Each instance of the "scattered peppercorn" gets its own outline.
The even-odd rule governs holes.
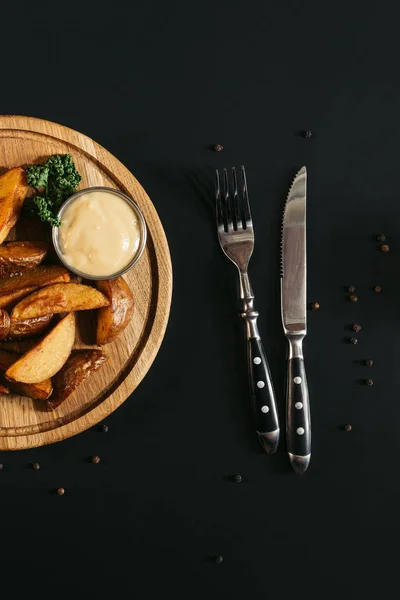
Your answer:
[[[221,152],[223,150],[223,146],[220,144],[215,144],[213,147],[214,151],[219,152]]]
[[[103,432],[107,433],[109,431],[109,427],[105,424],[103,424],[101,428]]]
[[[223,558],[223,557],[219,555],[220,556],[216,556],[215,558],[215,562],[218,564],[222,563],[224,559]]]
[[[307,138],[311,138],[312,136],[312,132],[309,130],[308,130],[304,132],[304,137]]]
[[[61,496],[65,494],[65,489],[63,488],[58,488],[57,490],[57,494]]]
[[[352,425],[348,424],[346,424],[344,428],[346,430],[344,431],[350,432],[352,429]]]
[[[352,285],[348,287],[348,292],[351,294],[355,292],[356,290],[355,286],[352,286]]]
[[[377,236],[377,241],[381,243],[385,242],[386,240],[386,236],[383,234],[381,234]]]
[[[374,286],[374,291],[377,293],[381,293],[382,289],[381,286],[377,285],[378,286]]]
[[[358,301],[358,296],[354,295],[350,295],[349,298],[350,302],[357,303]]]
[[[99,456],[93,456],[91,460],[92,460],[92,463],[97,464],[99,463],[101,459],[100,458]]]
[[[349,341],[351,341],[349,342],[355,345],[358,343],[358,338],[354,337],[351,337]]]
[[[242,481],[242,476],[238,474],[239,475],[235,475],[234,477],[234,481],[237,483],[241,483]]]
[[[362,328],[360,324],[354,323],[352,327],[354,331],[358,333],[359,332],[360,332]]]
[[[320,304],[317,302],[313,302],[311,305],[311,309],[314,311],[319,309],[320,308]]]
[[[385,244],[384,243],[381,247],[381,251],[386,253],[390,251],[389,245]]]
[[[375,362],[371,359],[367,359],[366,361],[365,359],[365,366],[372,367],[374,363]]]
[[[374,383],[372,379],[366,379],[365,382],[367,386],[372,386]]]
[[[32,467],[35,470],[39,470],[40,468],[40,464],[38,463],[34,463],[33,462]]]

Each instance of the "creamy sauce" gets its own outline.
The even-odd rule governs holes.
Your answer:
[[[128,265],[134,257],[139,247],[141,231],[138,218],[132,207],[119,196],[110,192],[100,190],[85,193],[80,196],[67,207],[62,216],[62,221],[59,231],[59,246],[66,262],[72,267],[86,274],[93,276],[111,276]]]

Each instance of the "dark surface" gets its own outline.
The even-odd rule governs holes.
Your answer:
[[[386,597],[397,589],[397,548],[400,490],[398,466],[400,408],[397,382],[400,281],[399,183],[400,87],[398,56],[398,19],[393,3],[255,2],[106,1],[1,3],[1,113],[30,115],[56,121],[90,135],[124,162],[148,191],[163,221],[171,249],[175,281],[172,312],[166,338],[154,366],[133,397],[108,419],[109,433],[92,430],[59,444],[31,451],[0,455],[2,590],[59,595],[84,592],[90,597],[137,598],[267,598]],[[309,313],[309,332],[305,346],[313,425],[313,459],[304,477],[295,476],[287,461],[284,439],[275,457],[263,453],[256,438],[248,394],[242,325],[237,315],[235,271],[218,247],[213,212],[213,167],[246,165],[257,242],[250,273],[260,315],[259,323],[276,388],[280,411],[284,415],[285,341],[281,331],[279,299],[279,236],[282,207],[291,179],[304,163],[308,169],[308,300],[320,302],[320,310]],[[353,321],[363,325],[357,347],[347,343]],[[390,253],[379,252],[376,234],[387,234]],[[359,303],[348,302],[348,285],[356,285]],[[224,145],[222,153],[209,150],[215,142]],[[375,360],[371,370],[362,365],[366,357]],[[362,384],[366,377],[374,378],[373,388]],[[235,472],[243,476],[240,485],[233,482]],[[373,285],[382,285],[382,294],[374,293]],[[91,462],[93,454],[101,458],[99,465]],[[37,460],[40,471],[29,468]],[[65,496],[54,493],[62,485]],[[311,139],[301,134],[311,129]]]

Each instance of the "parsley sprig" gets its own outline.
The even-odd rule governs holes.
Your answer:
[[[32,198],[32,202],[28,205],[30,210],[39,216],[43,222],[47,222],[51,225],[60,226],[60,221],[57,215],[59,208],[64,201],[75,192],[78,185],[81,180],[81,177],[75,166],[70,154],[51,156],[45,163],[32,165],[26,169],[27,179],[28,185],[35,189],[39,193]]]

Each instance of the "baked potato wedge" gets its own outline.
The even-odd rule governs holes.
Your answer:
[[[48,244],[44,242],[15,241],[6,243],[0,247],[0,278],[9,277],[26,270],[37,266],[45,259],[48,249]]]
[[[72,283],[61,283],[47,286],[37,291],[25,298],[14,307],[11,314],[12,321],[36,318],[48,314],[53,314],[83,310],[95,309],[109,304],[109,302],[103,294],[94,288],[82,284]]]
[[[4,294],[0,294],[0,308],[9,311],[23,298],[29,295],[38,288],[35,286],[30,286],[25,288],[24,288],[11,292]]]
[[[28,384],[9,381],[4,381],[4,374],[7,369],[20,358],[20,354],[3,350],[0,350],[0,382],[4,387],[8,388],[13,392],[22,396],[25,396],[37,400],[45,400],[52,394],[52,383],[50,378],[43,381],[32,384]]]
[[[118,277],[111,280],[103,280],[95,282],[97,287],[105,296],[109,302],[109,306],[99,308],[97,312],[97,326],[96,339],[98,346],[112,342],[125,328],[129,323],[132,317],[134,305],[133,297],[130,288],[123,277]]]
[[[5,295],[30,287],[34,287],[36,288],[61,282],[68,282],[70,279],[70,274],[65,268],[57,265],[41,265],[28,270],[17,276],[0,280],[0,298]]]
[[[9,334],[10,326],[10,318],[8,312],[2,309],[0,309],[0,340],[2,340],[6,338]]]
[[[28,189],[26,178],[25,170],[17,166],[3,174],[0,178],[0,244],[4,241],[12,228],[16,223],[19,217],[23,203],[25,199]]]
[[[53,379],[53,384],[54,390],[50,400],[48,400],[48,407],[51,411],[56,408],[72,394],[80,384],[84,382],[90,375],[101,367],[108,358],[102,351],[96,349],[90,350],[85,350],[73,351],[62,369],[57,373]]]
[[[41,335],[48,328],[53,317],[53,315],[46,315],[38,318],[11,322],[7,336],[7,340],[19,340],[31,337],[35,337]]]
[[[27,352],[8,368],[5,374],[7,380],[25,383],[36,383],[52,377],[61,369],[67,360],[71,352],[75,337],[75,317],[74,313],[69,313],[48,333],[36,344]]]

